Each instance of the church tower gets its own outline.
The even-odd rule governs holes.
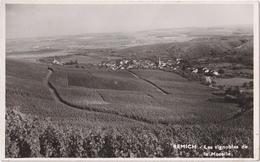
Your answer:
[[[158,67],[161,68],[162,67],[162,63],[160,57],[159,58]]]

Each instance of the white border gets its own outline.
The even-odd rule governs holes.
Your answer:
[[[259,62],[260,58],[259,53],[259,2],[257,6],[256,4],[254,7],[254,156],[256,156],[259,161],[259,155],[260,151],[259,144],[259,122],[260,124],[259,115],[259,75]]]
[[[190,1],[192,0],[115,0],[113,1],[97,0],[36,0],[1,0],[0,9],[0,55],[1,53],[0,66],[1,64],[0,71],[1,76],[0,79],[0,108],[0,121],[1,125],[0,130],[0,159],[3,159],[3,161],[24,161],[28,162],[33,161],[69,161],[73,162],[82,161],[94,162],[103,161],[123,161],[127,162],[138,161],[149,161],[154,162],[163,161],[167,162],[174,161],[207,161],[211,160],[218,161],[255,161],[259,160],[259,155],[260,151],[259,144],[259,58],[260,60],[259,53],[259,2],[256,0],[227,0],[229,1],[221,0],[217,1],[211,0],[206,0],[202,1],[196,0]],[[250,4],[254,5],[254,158],[225,158],[227,159],[219,158],[93,158],[29,158],[5,158],[5,37],[5,4],[235,4]]]
[[[255,4],[259,1],[257,0],[2,0],[4,3],[9,4],[235,4]]]
[[[5,37],[6,39],[5,34],[5,7],[4,2],[0,0],[1,4],[0,2],[0,57],[1,55],[0,62],[0,126],[1,124],[0,131],[0,158],[3,159],[5,155]]]

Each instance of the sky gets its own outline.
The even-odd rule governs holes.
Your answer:
[[[38,37],[47,36],[68,35],[88,33],[124,32],[129,32],[147,30],[169,28],[194,27],[209,27],[220,26],[243,25],[253,25],[253,5],[245,4],[191,4],[119,4],[115,5],[107,4],[91,4],[77,5],[33,4],[7,4],[6,9],[6,34],[7,38]]]

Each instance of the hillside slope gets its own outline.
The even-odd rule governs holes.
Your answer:
[[[149,45],[132,47],[119,50],[116,53],[116,55],[129,58],[145,58],[152,57],[157,59],[159,57],[171,57],[175,58],[177,57],[181,57],[189,59],[199,59],[197,58],[203,59],[214,60],[223,61],[224,58],[228,57],[230,62],[235,62],[240,61],[244,64],[248,64],[252,65],[253,51],[253,36],[215,36],[213,37],[207,37],[194,39],[190,41],[184,42],[179,42],[160,44]]]

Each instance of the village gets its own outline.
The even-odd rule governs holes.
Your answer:
[[[97,65],[98,67],[103,68],[109,69],[114,71],[119,70],[143,69],[157,69],[170,72],[174,72],[179,74],[186,78],[192,79],[193,80],[199,80],[204,84],[209,85],[207,86],[213,87],[215,82],[214,79],[219,78],[221,78],[224,72],[223,69],[212,69],[202,66],[192,66],[189,62],[182,58],[178,58],[170,59],[169,58],[165,59],[158,57],[158,58],[153,60],[151,59],[130,59],[126,58],[106,61],[103,61]],[[58,65],[62,66],[69,65],[76,65],[76,67],[80,67],[78,65],[78,61],[76,60],[71,60],[67,62],[60,61],[58,58],[54,57],[48,62],[54,65]],[[187,73],[188,73],[188,77],[187,77]]]
[[[212,78],[219,77],[223,74],[223,70],[220,70],[210,69],[206,67],[193,67],[185,60],[181,58],[171,59],[164,59],[164,60],[159,57],[157,61],[152,60],[148,59],[138,59],[140,60],[132,59],[123,59],[107,61],[104,61],[99,64],[99,66],[113,70],[122,70],[127,69],[125,70],[136,69],[158,69],[166,71],[174,72],[183,71],[189,72],[193,75],[199,74],[204,76],[206,84],[210,86],[212,86],[214,82]]]

